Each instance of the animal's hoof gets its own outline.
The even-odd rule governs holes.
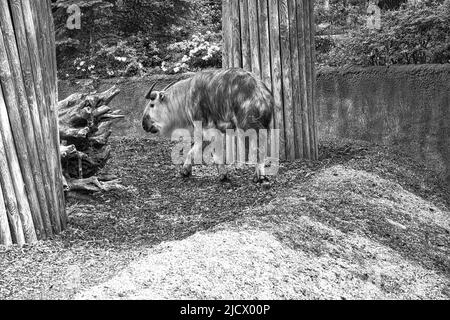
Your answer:
[[[255,175],[253,178],[253,182],[256,183],[264,185],[270,185],[269,180],[266,176],[259,176],[259,177]]]
[[[180,171],[180,175],[183,177],[190,177],[192,174],[192,170],[191,170],[187,168],[181,168]]]
[[[223,173],[219,175],[219,180],[222,182],[226,182],[230,180],[229,174],[227,173]]]
[[[265,180],[261,182],[261,186],[265,189],[269,189],[271,186],[270,181],[266,178],[268,180]]]

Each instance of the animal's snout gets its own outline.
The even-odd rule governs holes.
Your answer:
[[[154,133],[158,133],[159,131],[153,124],[153,122],[148,115],[144,115],[143,119],[142,120],[142,125],[143,129],[147,132]]]
[[[149,132],[152,125],[150,117],[148,115],[144,115],[142,121],[142,126],[145,131]]]

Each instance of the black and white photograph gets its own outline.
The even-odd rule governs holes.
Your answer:
[[[0,0],[0,301],[128,301],[175,302],[165,307],[167,319],[240,318],[268,319],[277,316],[283,301],[387,300],[450,300],[450,0]]]

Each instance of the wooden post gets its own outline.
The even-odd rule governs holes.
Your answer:
[[[247,70],[251,70],[251,58],[250,41],[249,36],[250,38],[250,31],[249,20],[244,18],[248,16],[248,0],[240,0],[240,19],[241,35],[241,39],[242,39],[241,43],[242,47],[241,46],[242,54],[242,62],[243,68]]]
[[[56,115],[57,95],[56,60],[52,17],[50,7],[50,0],[0,0],[0,168],[1,175],[0,184],[0,244],[8,244],[12,243],[23,244],[50,237],[64,228],[67,220],[65,214],[59,148],[59,138]]]
[[[259,34],[258,11],[258,0],[248,0],[248,15],[247,19],[249,20],[249,40],[250,44],[249,44],[251,55],[251,70],[256,76],[261,76],[260,57]],[[230,0],[224,0],[226,2]],[[232,12],[231,14],[236,14]]]
[[[316,120],[315,75],[314,58],[315,54],[314,45],[315,27],[313,13],[313,0],[241,0],[240,5],[236,5],[236,0],[223,0],[224,9],[223,16],[224,56],[229,57],[223,67],[242,67],[260,77],[272,91],[276,105],[274,119],[274,127],[280,130],[280,158],[291,160],[298,158],[313,159],[318,159],[318,144]],[[237,30],[240,30],[240,41],[236,41]]]

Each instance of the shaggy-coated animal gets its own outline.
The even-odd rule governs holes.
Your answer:
[[[270,91],[262,81],[251,73],[239,68],[232,68],[223,70],[209,70],[196,73],[193,77],[171,84],[161,91],[154,91],[156,83],[152,85],[146,97],[149,101],[143,114],[142,125],[145,131],[163,136],[170,137],[175,129],[187,129],[193,132],[194,128],[194,122],[201,121],[203,129],[215,128],[225,133],[227,129],[257,130],[270,128],[274,110],[274,100]],[[182,176],[189,176],[192,172],[192,158],[195,151],[193,147],[189,153],[181,170]],[[256,167],[255,177],[258,182],[267,180],[264,174],[264,161],[260,162]],[[226,170],[221,173],[225,166],[220,164],[218,167],[220,178],[224,179],[228,178]]]

